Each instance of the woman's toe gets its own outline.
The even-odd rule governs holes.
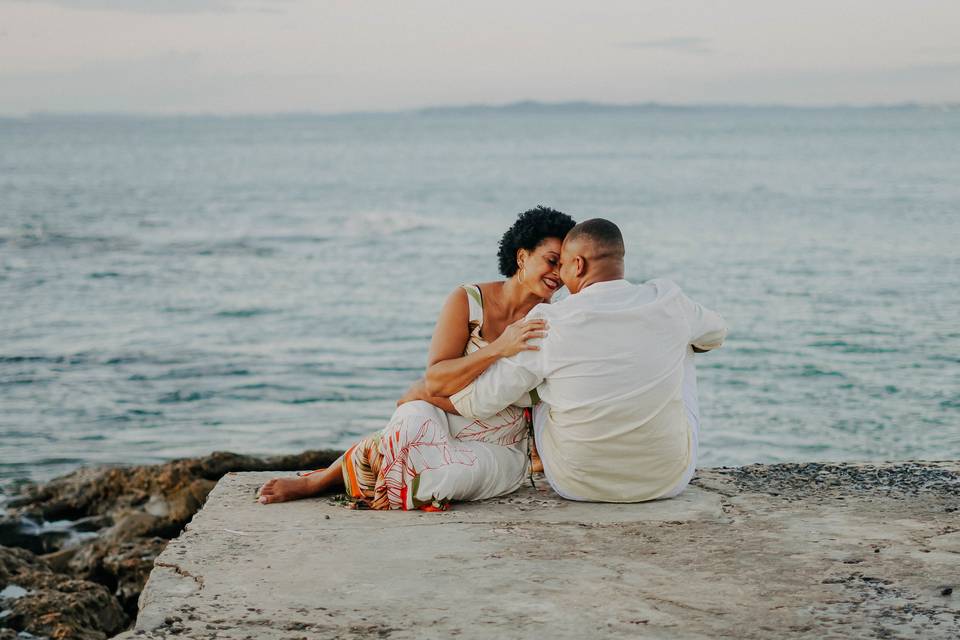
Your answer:
[[[258,496],[262,496],[272,494],[274,491],[275,480],[270,480],[260,487],[258,491]]]

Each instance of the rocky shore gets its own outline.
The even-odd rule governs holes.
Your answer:
[[[563,549],[558,558],[583,563],[587,572],[609,567],[614,581],[623,579],[623,567],[645,558],[637,570],[657,578],[644,588],[669,589],[677,574],[695,567],[700,578],[725,581],[741,595],[753,589],[767,594],[772,611],[790,611],[798,589],[805,588],[821,599],[789,618],[799,637],[817,637],[818,630],[886,633],[885,637],[947,637],[960,631],[960,614],[953,591],[960,579],[960,463],[914,462],[865,464],[777,464],[700,470],[685,498],[643,505],[580,505],[559,500],[542,484],[488,504],[458,505],[448,514],[358,514],[351,516],[333,501],[257,509],[252,492],[265,475],[232,473],[326,467],[340,452],[311,451],[298,455],[263,459],[224,453],[152,466],[84,468],[45,484],[27,486],[8,503],[0,531],[0,640],[32,637],[97,640],[128,630],[142,607],[136,632],[167,637],[196,627],[195,632],[225,623],[201,619],[196,603],[163,594],[184,575],[174,569],[195,556],[197,568],[206,570],[207,594],[222,592],[217,608],[231,602],[241,618],[253,615],[228,578],[242,567],[227,563],[218,568],[205,544],[253,544],[259,533],[278,527],[288,535],[334,527],[374,527],[363,535],[380,535],[406,516],[418,536],[429,535],[424,525],[463,527],[465,534],[489,540],[489,558],[516,556],[532,561],[527,571],[538,572],[544,550],[533,543],[570,528],[564,544],[593,530],[600,560],[590,561],[582,549]],[[156,564],[151,598],[139,598],[158,556],[197,513],[220,478],[230,473],[218,489],[220,504],[208,507]],[[291,549],[291,566],[283,571],[275,564],[255,567],[257,580],[276,572],[279,581],[290,581],[303,560],[303,549]],[[716,618],[703,618],[680,602],[691,630],[716,636]],[[695,542],[697,561],[670,559],[676,535]],[[664,604],[637,619],[670,625]],[[446,533],[438,533],[449,557],[472,562],[468,553],[450,546]],[[348,623],[331,620],[314,628],[322,636]],[[714,599],[711,588],[690,583],[691,594]],[[811,582],[808,588],[793,583],[790,571]],[[769,628],[790,631],[767,613]],[[710,605],[719,612],[732,605],[721,598]],[[437,550],[424,543],[424,558],[433,558]],[[369,544],[356,539],[361,559]],[[513,542],[501,550],[500,533]],[[260,556],[243,553],[244,563]],[[304,577],[313,585],[316,572]],[[725,615],[737,618],[736,606]]]
[[[7,501],[5,513],[0,519],[0,640],[35,637],[59,640],[102,640],[125,630],[136,616],[138,598],[158,556],[200,508],[219,479],[226,473],[240,471],[273,471],[327,467],[341,452],[322,450],[295,455],[260,458],[220,452],[201,458],[177,460],[158,465],[83,468],[44,484],[22,486],[19,494]]]

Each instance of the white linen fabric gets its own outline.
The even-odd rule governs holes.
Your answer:
[[[685,367],[694,375],[690,346],[706,350],[720,347],[727,334],[722,316],[690,300],[674,282],[660,279],[635,286],[624,279],[595,283],[555,304],[535,306],[528,316],[548,319],[548,335],[539,342],[540,351],[526,351],[498,361],[470,385],[450,398],[457,409],[467,419],[492,415],[535,387],[544,407],[536,411],[539,423],[537,445],[549,482],[559,494],[584,501],[634,502],[672,496],[689,481],[696,458],[696,436],[683,391]]]

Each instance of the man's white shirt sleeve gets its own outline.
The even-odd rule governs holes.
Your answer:
[[[709,350],[721,347],[727,335],[726,323],[720,314],[703,306],[681,293],[681,298],[684,312],[690,327],[690,343],[695,347],[702,350]]]
[[[543,380],[542,365],[542,351],[523,351],[509,358],[502,358],[492,365],[471,384],[449,398],[462,416],[473,420],[486,418],[493,415],[514,403],[524,394],[538,386]]]

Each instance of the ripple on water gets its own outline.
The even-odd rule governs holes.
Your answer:
[[[845,378],[847,375],[839,371],[822,368],[814,365],[805,364],[798,370],[796,375],[806,378]]]
[[[898,353],[900,349],[853,343],[841,340],[835,340],[831,341],[819,341],[808,344],[810,347],[828,349],[842,353],[851,354],[871,354]]]
[[[164,394],[156,400],[161,404],[184,403],[195,402],[212,398],[218,394],[214,391],[210,390],[204,391],[196,391],[176,390],[176,391]]]
[[[278,313],[279,311],[275,309],[261,308],[248,308],[244,309],[226,310],[215,312],[214,316],[220,318],[238,318],[236,319],[249,318]]]
[[[941,408],[948,409],[960,409],[960,396],[944,400],[939,403]]]
[[[141,374],[133,374],[127,378],[131,381],[160,381],[214,378],[222,377],[247,376],[251,375],[251,370],[243,368],[237,368],[227,365],[220,366],[212,365],[211,366],[191,367],[174,369],[153,375]]]

